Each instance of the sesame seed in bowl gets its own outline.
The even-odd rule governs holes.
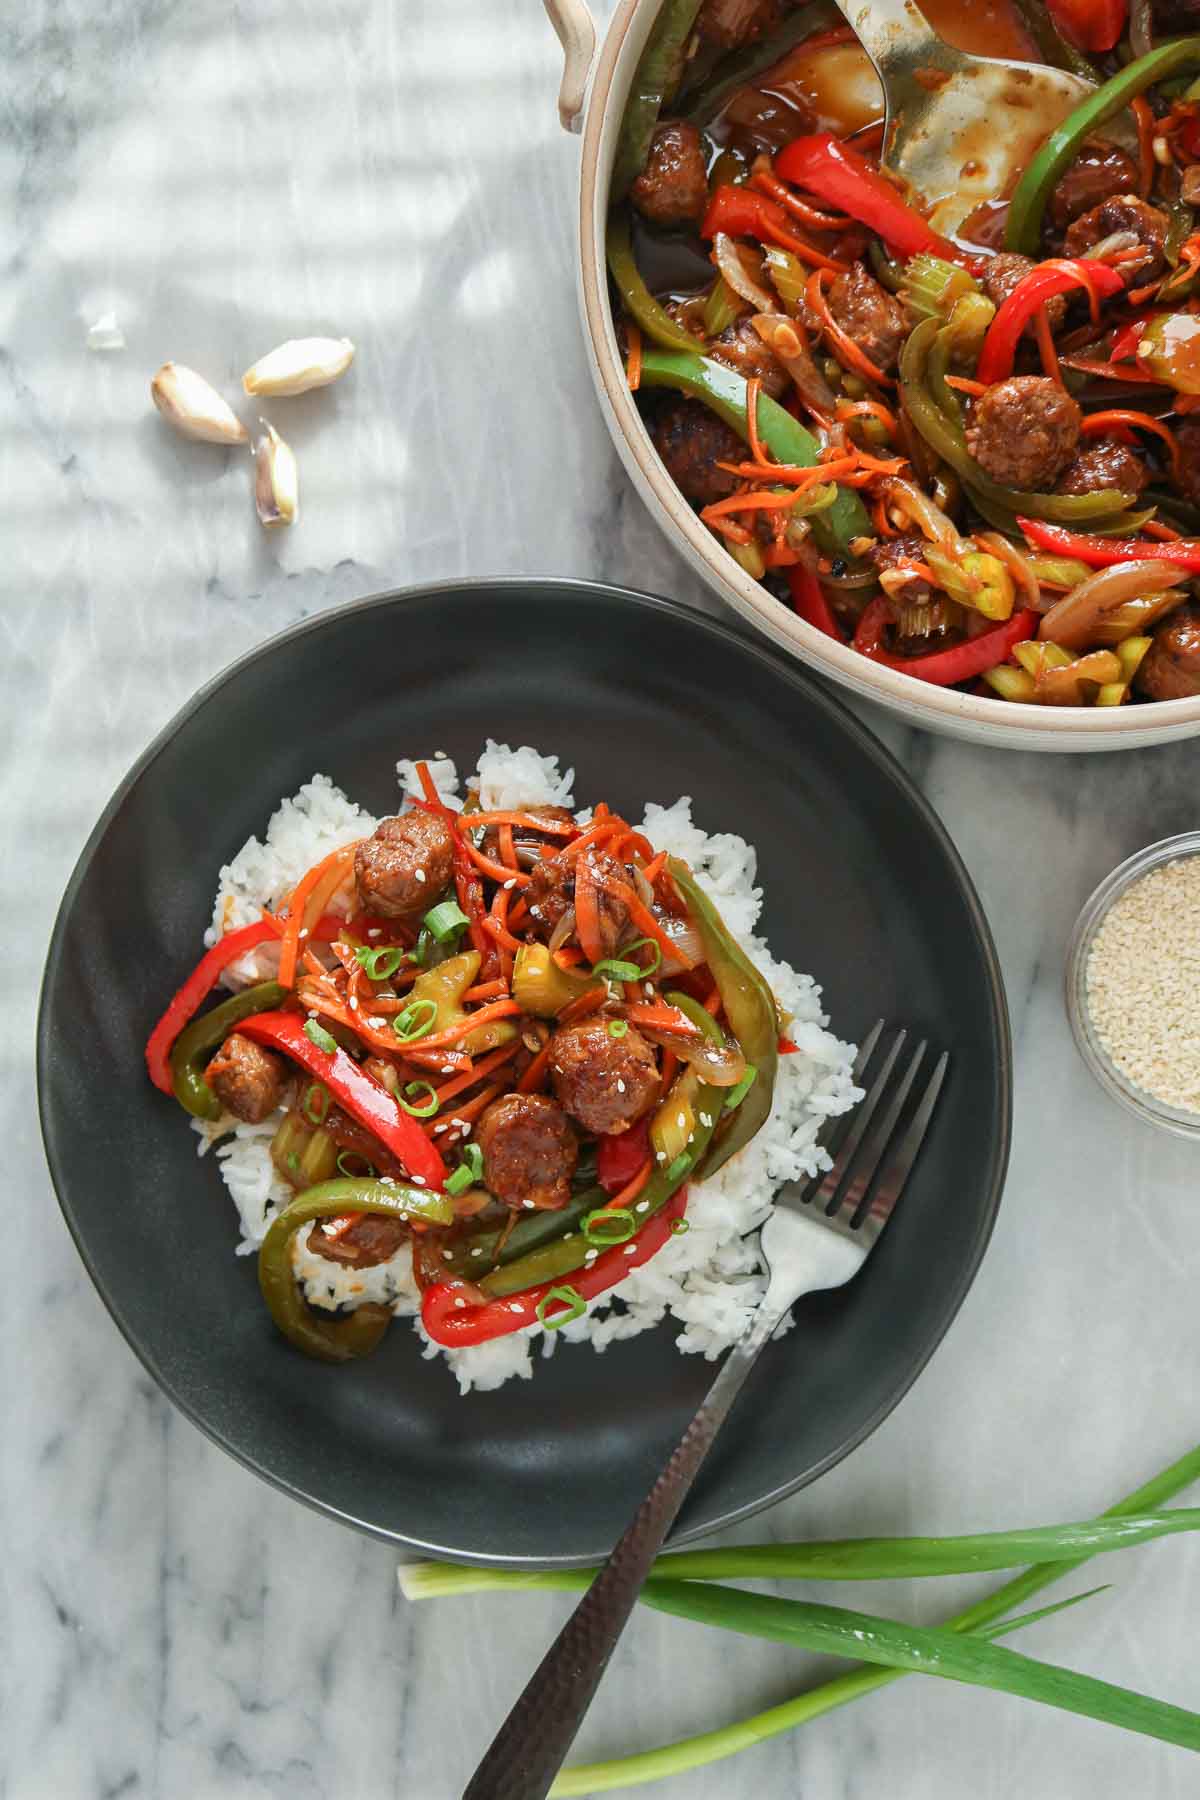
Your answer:
[[[1110,1095],[1145,1121],[1182,1136],[1200,1138],[1200,831],[1151,844],[1115,869],[1088,900],[1077,921],[1067,958],[1067,1006],[1077,1045],[1091,1072]]]

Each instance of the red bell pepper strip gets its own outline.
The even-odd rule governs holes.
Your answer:
[[[795,611],[803,620],[822,633],[840,643],[846,642],[844,636],[838,625],[828,600],[815,574],[806,565],[800,564],[787,570],[787,578]]]
[[[864,611],[853,641],[853,647],[872,660],[896,671],[937,686],[954,686],[977,677],[1004,662],[1016,644],[1033,637],[1040,622],[1039,615],[1032,610],[1021,611],[992,629],[947,650],[909,659],[893,657],[882,649],[883,632],[890,618],[890,609],[886,600],[880,598],[871,602]]]
[[[461,1280],[434,1284],[425,1290],[422,1300],[422,1324],[432,1340],[445,1348],[460,1348],[488,1341],[538,1323],[537,1307],[553,1288],[570,1284],[585,1302],[592,1300],[655,1256],[669,1239],[673,1222],[684,1215],[687,1199],[687,1188],[682,1186],[631,1240],[600,1254],[591,1265],[560,1278],[483,1304],[471,1303],[472,1288]]]
[[[999,308],[989,328],[977,364],[976,379],[987,386],[1003,380],[1011,374],[1018,343],[1026,326],[1043,305],[1054,296],[1081,287],[1103,299],[1123,290],[1123,281],[1117,270],[1103,263],[1058,259],[1037,266],[1019,282]]]
[[[265,914],[261,919],[224,935],[206,954],[172,999],[147,1041],[145,1056],[151,1080],[163,1092],[172,1094],[174,1086],[169,1054],[176,1040],[229,964],[262,942],[280,941],[283,922]],[[324,914],[310,932],[309,941],[332,942],[347,926],[347,922]]]
[[[446,1173],[442,1158],[417,1121],[403,1110],[388,1090],[363,1070],[339,1044],[332,1052],[321,1048],[307,1036],[304,1017],[292,1012],[259,1013],[241,1022],[239,1032],[289,1057],[327,1087],[334,1100],[364,1127],[395,1157],[413,1180],[434,1190],[443,1189]]]
[[[598,1139],[597,1156],[597,1180],[610,1196],[617,1194],[637,1176],[650,1153],[649,1136],[649,1117],[647,1116],[622,1133],[602,1136]]]
[[[795,222],[779,202],[757,190],[745,186],[721,185],[714,192],[700,230],[702,237],[711,238],[722,232],[731,236],[752,236],[788,249],[813,266],[827,268],[836,273],[847,271],[849,265],[830,256],[812,245],[795,231]]]
[[[173,1093],[173,1078],[169,1058],[173,1044],[217,982],[226,967],[243,954],[267,940],[279,941],[279,930],[274,921],[265,917],[227,934],[208,950],[192,973],[177,991],[146,1042],[145,1056],[149,1074],[154,1085],[167,1094]]]
[[[1048,10],[1055,24],[1066,39],[1076,48],[1090,54],[1106,53],[1115,47],[1125,30],[1129,12],[1129,0],[1048,0]]]
[[[923,251],[973,268],[980,262],[937,233],[860,152],[826,132],[794,139],[774,161],[777,175],[868,226],[893,250],[906,259]]]
[[[1110,352],[1109,361],[1115,364],[1135,357],[1141,336],[1150,318],[1150,314],[1143,314],[1129,321],[1116,335]]]
[[[1096,569],[1129,560],[1164,560],[1193,573],[1200,573],[1200,539],[1174,539],[1167,541],[1144,539],[1120,539],[1077,534],[1061,526],[1019,516],[1017,522],[1031,544],[1054,554],[1077,559]]]

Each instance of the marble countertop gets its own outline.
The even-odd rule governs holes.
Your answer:
[[[2,1439],[0,1791],[12,1800],[108,1798],[450,1800],[565,1609],[554,1595],[409,1607],[397,1597],[394,1554],[291,1503],[236,1466],[171,1409],[118,1336],[83,1272],[55,1206],[36,1130],[32,1052],[37,983],[55,905],[90,826],[125,768],[197,685],[265,636],[312,612],[388,585],[483,573],[571,574],[625,582],[713,607],[626,485],[591,393],[576,316],[571,254],[578,147],[556,125],[557,47],[536,0],[143,2],[35,1],[5,23],[0,369],[4,653],[0,661],[5,1031],[0,1037],[10,1275],[0,1316]],[[918,1385],[876,1435],[822,1482],[743,1530],[742,1536],[982,1529],[1090,1515],[1190,1446],[1200,1329],[1196,1151],[1127,1120],[1095,1087],[1073,1052],[1060,994],[1064,944],[1079,903],[1114,862],[1145,842],[1196,824],[1196,745],[1091,760],[988,754],[870,717],[953,832],[980,889],[1003,955],[1016,1039],[1016,1133],[1007,1195],[989,1256],[955,1326]],[[887,1795],[889,1800],[1176,1800],[1196,1787],[1184,1753],[992,1695],[916,1679],[720,1766],[661,1785],[662,1800]],[[192,363],[230,391],[248,361],[285,337],[312,331],[350,334],[360,353],[343,385],[287,407],[304,486],[299,527],[269,538],[256,527],[238,460],[171,436],[147,404],[147,377],[165,357]],[[580,1744],[587,1757],[650,1746],[781,1701],[812,1677],[810,1659],[647,1615],[627,1633]],[[1200,1550],[1181,1538],[1105,1568],[1116,1589],[1025,1640],[1033,1652],[1195,1706]],[[974,1583],[855,1590],[854,1600],[932,1622]],[[90,353],[85,328],[111,310],[128,340],[122,353]]]

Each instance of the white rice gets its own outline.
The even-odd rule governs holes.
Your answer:
[[[372,1300],[390,1303],[398,1317],[412,1317],[429,1357],[445,1355],[463,1392],[496,1388],[514,1376],[531,1377],[539,1337],[546,1356],[562,1341],[588,1341],[597,1351],[672,1318],[681,1325],[676,1347],[714,1359],[741,1335],[766,1286],[757,1233],[782,1182],[827,1168],[830,1160],[815,1140],[826,1120],[849,1109],[862,1096],[851,1080],[854,1048],[830,1034],[814,979],[773,958],[764,939],[753,935],[761,907],[754,847],[732,832],[709,835],[692,818],[692,802],[686,795],[667,807],[648,802],[641,828],[653,846],[684,858],[793,1019],[788,1031],[799,1051],[780,1059],[771,1115],[749,1145],[707,1182],[690,1188],[687,1213],[689,1228],[573,1323],[548,1333],[539,1326],[458,1352],[441,1350],[422,1331],[408,1245],[387,1263],[358,1271],[310,1254],[305,1231],[293,1238],[293,1268],[314,1306],[351,1307]],[[273,815],[262,843],[253,837],[221,872],[209,942],[220,932],[256,918],[261,907],[279,901],[313,862],[342,844],[374,830],[377,822],[319,773]],[[226,1117],[214,1123],[194,1122],[202,1155],[212,1146],[242,1223],[238,1254],[253,1253],[291,1190],[274,1173],[268,1152],[276,1121],[251,1126]],[[556,757],[488,741],[472,780],[488,809],[512,809],[539,804],[573,805],[573,770],[561,771]],[[460,799],[455,764],[439,753],[429,761],[440,794],[452,803]],[[230,984],[264,978],[276,953],[267,948],[241,960]],[[396,765],[402,796],[419,793],[414,763]]]

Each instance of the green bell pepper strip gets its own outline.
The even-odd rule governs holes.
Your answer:
[[[1085,139],[1123,110],[1146,89],[1181,70],[1200,65],[1200,34],[1170,40],[1134,61],[1102,85],[1050,135],[1021,178],[1012,199],[1006,224],[1005,249],[1036,256],[1045,210],[1057,181],[1076,157]]]
[[[1111,488],[1083,496],[1050,494],[1018,490],[993,482],[969,453],[961,426],[941,411],[928,385],[929,358],[942,328],[935,318],[921,322],[910,334],[900,356],[900,390],[904,405],[917,431],[941,459],[958,474],[973,501],[986,503],[979,506],[986,516],[1023,514],[1069,524],[1089,524],[1097,518],[1117,518],[1122,510],[1132,504],[1133,497]]]
[[[724,1034],[716,1020],[700,1002],[689,995],[676,991],[664,992],[663,998],[667,1003],[683,1013],[710,1042],[722,1045],[725,1041]]]
[[[637,266],[632,247],[629,214],[621,207],[610,214],[606,237],[606,260],[625,310],[650,340],[669,349],[695,353],[698,339],[674,321],[647,287]]]
[[[276,982],[266,982],[241,991],[188,1025],[174,1043],[169,1057],[174,1097],[193,1117],[215,1121],[222,1113],[222,1106],[205,1079],[204,1067],[208,1059],[234,1027],[252,1015],[279,1007],[289,991]]]
[[[324,1182],[299,1195],[272,1222],[260,1248],[258,1262],[260,1290],[275,1325],[292,1344],[310,1356],[326,1362],[344,1362],[367,1354],[378,1345],[391,1319],[390,1308],[368,1303],[347,1316],[323,1318],[306,1303],[292,1271],[290,1243],[296,1231],[317,1220],[354,1213],[368,1213],[448,1225],[454,1217],[452,1204],[444,1195],[394,1182],[346,1179]]]
[[[744,440],[749,441],[745,379],[733,370],[696,353],[694,342],[690,352],[647,351],[643,355],[641,381],[643,387],[671,387],[699,399],[729,424]],[[779,463],[813,467],[819,460],[819,446],[810,432],[766,394],[758,395],[757,422],[760,437]],[[845,555],[854,537],[873,535],[873,527],[856,491],[840,487],[833,505],[812,516],[813,535],[821,548],[831,555]]]
[[[504,1226],[491,1223],[466,1230],[444,1243],[442,1259],[446,1279],[463,1278],[478,1282],[495,1270],[518,1260],[571,1232],[589,1212],[605,1205],[608,1195],[602,1187],[592,1186],[576,1194],[561,1209],[533,1212],[520,1217],[506,1236]]]
[[[617,138],[611,181],[611,199],[622,200],[645,165],[663,102],[677,89],[683,74],[685,49],[701,5],[701,0],[663,0],[635,72]]]
[[[765,1121],[771,1110],[778,1058],[779,1026],[775,999],[769,985],[731,935],[717,909],[700,888],[687,864],[672,856],[666,867],[702,939],[706,962],[719,991],[727,1022],[748,1064],[755,1066],[757,1077],[738,1109],[723,1116],[705,1156],[696,1162],[696,1180],[705,1180],[748,1143]],[[720,1109],[724,1106],[724,1093],[718,1090]]]

